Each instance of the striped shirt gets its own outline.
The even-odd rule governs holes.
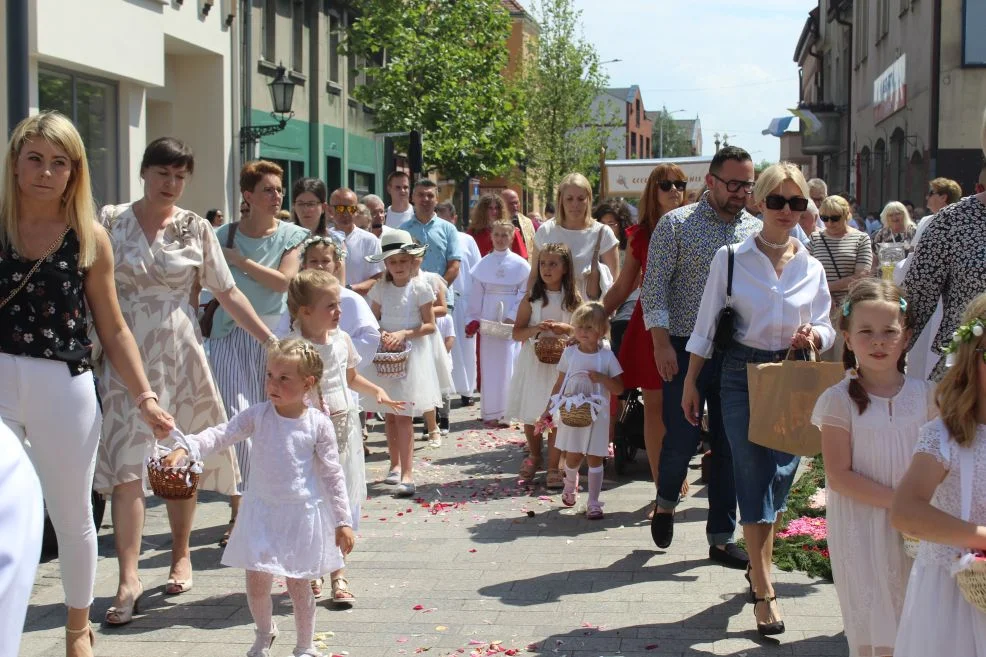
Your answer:
[[[817,231],[811,234],[808,250],[824,267],[827,281],[830,285],[841,279],[871,268],[873,256],[870,240],[866,233],[851,228],[846,234],[838,238],[826,235],[824,231]],[[847,291],[833,293],[833,307],[846,296]]]

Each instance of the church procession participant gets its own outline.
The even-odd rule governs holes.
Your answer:
[[[380,265],[368,262],[365,257],[380,253],[380,240],[371,233],[356,226],[354,220],[357,209],[357,198],[355,193],[347,188],[339,188],[332,192],[328,207],[335,229],[342,235],[345,243],[345,287],[364,296],[381,276],[384,268]]]

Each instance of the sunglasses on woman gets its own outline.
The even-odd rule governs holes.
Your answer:
[[[687,186],[687,181],[672,181],[666,180],[658,183],[659,188],[663,191],[668,192],[674,187],[679,191],[684,191]]]
[[[822,215],[818,215],[822,222],[826,223],[833,222],[837,222],[843,219],[841,215],[830,216]]]
[[[806,210],[808,206],[808,199],[806,198],[797,196],[789,198],[779,195],[768,195],[764,201],[766,208],[773,210],[782,210],[787,204],[793,212],[802,212]]]

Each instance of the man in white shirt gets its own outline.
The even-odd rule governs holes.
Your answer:
[[[410,203],[410,180],[408,174],[402,171],[395,171],[388,175],[386,187],[391,200],[391,206],[387,208],[384,222],[387,227],[398,229],[405,222],[414,217],[414,210]]]
[[[345,270],[345,287],[365,296],[382,275],[383,267],[380,263],[368,263],[364,256],[377,254],[381,252],[380,242],[373,234],[356,226],[353,219],[357,209],[357,195],[349,188],[339,188],[332,192],[329,201],[329,214],[337,231],[342,235],[346,247]]]

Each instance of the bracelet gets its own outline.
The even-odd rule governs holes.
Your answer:
[[[158,401],[159,399],[158,395],[152,391],[145,391],[136,397],[135,402],[135,407],[140,408],[143,403],[149,399],[154,399],[152,400]]]

